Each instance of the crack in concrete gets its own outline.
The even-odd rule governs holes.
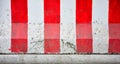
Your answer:
[[[44,40],[40,40],[36,41],[30,42],[31,44],[35,43],[34,44],[29,50],[33,49],[35,46],[42,44]],[[38,46],[37,48],[39,48]],[[33,38],[32,37],[32,39],[33,39]]]
[[[69,42],[66,42],[67,47],[72,48],[74,51],[75,49],[75,45]]]
[[[64,42],[64,40],[62,38],[61,41],[63,44],[62,45],[63,47],[66,46],[69,48],[70,48],[76,51],[75,46],[73,43],[68,42]]]

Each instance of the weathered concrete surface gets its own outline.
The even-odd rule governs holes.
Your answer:
[[[66,63],[64,64],[69,63],[103,63],[101,64],[106,63],[120,63],[119,59],[120,61],[120,55],[0,55],[0,63],[23,63],[27,64],[34,63],[54,63],[52,64],[57,63],[63,63],[61,64]]]
[[[0,0],[0,53],[10,53],[10,49],[9,51],[11,45],[8,43],[10,43],[11,33],[11,28],[10,30],[11,26],[11,12],[9,4],[10,5],[9,1],[10,3],[10,0]]]
[[[44,28],[43,30],[44,26],[43,23],[29,23],[28,34],[28,53],[44,53],[44,35],[43,37],[44,33]]]

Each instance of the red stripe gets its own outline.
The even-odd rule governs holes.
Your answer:
[[[76,39],[77,38],[76,40],[77,44],[76,42],[77,48],[77,52],[84,53],[91,53],[92,51],[92,23],[91,25],[92,19],[92,0],[77,0],[76,3],[76,37],[77,35]]]
[[[109,38],[110,36],[109,41],[109,53],[120,53],[120,0],[109,0]]]
[[[12,31],[11,29],[12,33],[11,31],[12,35],[11,38],[12,36],[11,41],[11,51],[14,52],[27,52],[27,29],[28,25],[27,24],[28,20],[27,13],[27,0],[11,0],[11,6],[12,20]]]
[[[60,0],[44,0],[44,40],[45,38],[44,43],[44,49],[45,53],[56,53],[60,52]]]

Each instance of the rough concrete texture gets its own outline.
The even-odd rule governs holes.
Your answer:
[[[63,24],[61,22],[61,26],[60,30],[61,28],[60,32],[61,30],[60,35],[60,43],[61,47],[60,45],[61,51],[61,53],[75,53],[76,51],[76,37],[75,33],[76,35],[75,30],[75,25],[73,23]]]
[[[28,32],[28,53],[43,53],[44,51],[44,35],[43,37],[44,33],[44,28],[43,30],[44,26],[43,23],[29,23]]]
[[[50,63],[51,64],[60,63],[64,64],[69,63],[75,64],[76,63],[81,63],[81,64],[85,63],[86,64],[91,63],[91,64],[95,63],[96,64],[96,63],[100,64],[104,64],[109,63],[107,64],[111,63],[109,64],[113,63],[111,64],[117,64],[115,63],[119,64],[120,63],[119,58],[120,60],[120,55],[0,55],[0,63],[12,63],[13,64],[20,63],[24,64],[22,63],[26,64],[41,63]]]
[[[8,0],[1,0],[0,3],[0,53],[8,53],[11,51],[9,50],[10,48],[9,49],[10,45],[9,43],[10,43],[11,29],[8,28],[11,28],[11,23],[10,25],[11,19],[11,15],[10,11],[11,13],[10,9],[9,4],[10,6],[9,0],[7,3],[6,1]]]

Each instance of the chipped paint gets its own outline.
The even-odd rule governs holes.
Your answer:
[[[70,42],[67,41],[67,40],[61,39],[62,45],[61,46],[63,49],[62,53],[66,53],[67,50],[67,53],[72,53],[76,53],[76,48],[74,44],[72,43],[71,42],[69,39]],[[68,52],[68,51],[69,51],[70,52]],[[74,51],[75,52],[73,52],[73,51]]]

